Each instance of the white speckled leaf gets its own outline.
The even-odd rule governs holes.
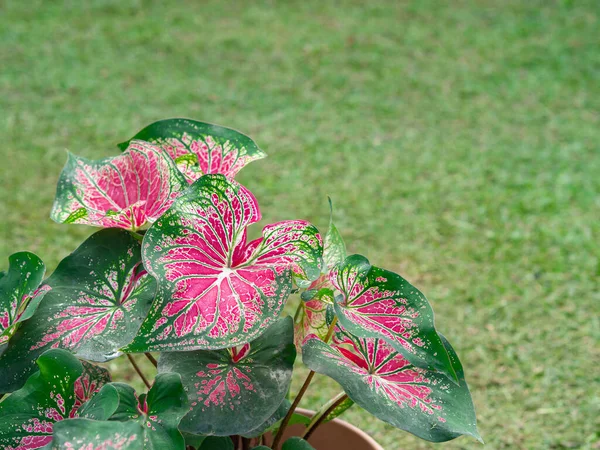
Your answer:
[[[244,344],[260,336],[268,326],[277,320],[291,291],[293,279],[313,280],[320,274],[322,243],[318,230],[308,222],[298,220],[278,222],[264,227],[263,237],[250,242],[246,241],[247,227],[261,219],[256,199],[246,188],[222,175],[206,175],[196,181],[146,233],[143,242],[143,261],[147,270],[158,282],[157,296],[148,315],[134,341],[122,350],[128,352],[165,351],[182,351],[226,348]]]
[[[371,265],[367,259],[360,255],[352,255],[331,270],[329,277],[332,284],[342,295],[336,297],[334,304],[336,314],[344,328],[356,336],[367,338],[382,338],[415,365],[427,369],[436,370],[457,381],[447,350],[435,329],[433,311],[425,296],[414,286],[397,274]]]
[[[89,238],[74,252],[62,261],[54,273],[43,285],[51,287],[33,316],[22,324],[11,339],[7,348],[0,358],[0,391],[9,392],[19,388],[35,367],[33,361],[46,350],[52,348],[65,348],[86,359],[102,362],[119,356],[118,349],[129,342],[137,331],[151,304],[155,290],[155,280],[146,273],[141,264],[140,243],[128,232],[117,229],[106,229],[96,233]]]
[[[267,156],[249,137],[235,130],[215,125],[187,119],[175,118],[157,121],[149,125],[136,134],[132,139],[139,139],[151,142],[159,146],[169,154],[190,183],[206,174],[222,174],[232,179],[246,164]],[[118,145],[122,150],[126,149],[131,140]]]
[[[152,223],[165,212],[181,191],[187,187],[186,181],[168,154],[158,147],[147,142],[133,140],[124,154],[95,161],[70,154],[58,182],[56,196],[50,218],[59,223],[76,223],[108,228],[112,227],[136,230],[148,223]]]
[[[143,394],[138,397],[133,389],[121,383],[107,384],[119,393],[119,408],[109,421],[92,421],[84,419],[67,420],[56,426],[52,449],[79,449],[84,450],[95,449],[183,450],[185,446],[184,439],[178,428],[179,421],[187,411],[187,398],[182,386],[179,374],[164,373],[158,375],[147,395]]]
[[[327,344],[314,335],[307,338],[303,347],[303,361],[311,370],[331,377],[341,385],[351,400],[378,418],[423,439],[435,442],[443,442],[465,434],[480,439],[476,425],[475,413],[470,395],[458,357],[448,342],[442,338],[458,377],[459,385],[438,372],[420,368],[411,363],[383,339],[355,337],[338,326],[332,344]]]
[[[78,416],[80,407],[106,382],[106,374],[89,366],[84,369],[80,361],[66,350],[57,349],[47,351],[37,359],[39,370],[28,379],[24,386],[0,403],[0,448],[26,450],[42,448],[52,440],[52,431],[55,423]]]
[[[0,353],[2,353],[4,346],[15,331],[19,323],[31,317],[43,297],[49,289],[49,287],[38,289],[45,272],[45,265],[39,257],[29,252],[20,252],[9,256],[9,268],[0,279]]]
[[[192,433],[224,436],[249,432],[264,423],[280,406],[290,385],[293,366],[296,354],[293,342],[293,325],[291,317],[286,317],[270,326],[258,339],[236,348],[210,351],[178,352],[162,353],[159,362],[159,372],[173,372],[180,373],[190,402],[190,411],[181,422],[180,429]]]

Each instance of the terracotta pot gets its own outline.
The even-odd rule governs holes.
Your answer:
[[[309,443],[317,450],[385,450],[377,442],[366,433],[354,426],[340,419],[335,419],[325,424],[321,424],[309,439]],[[299,423],[286,429],[283,441],[288,437],[301,435],[305,427]],[[314,412],[298,408],[296,412],[309,417],[313,416]]]

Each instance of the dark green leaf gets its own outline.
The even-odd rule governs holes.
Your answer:
[[[228,436],[221,437],[219,436],[208,436],[204,441],[198,450],[234,450],[233,440]]]
[[[285,441],[282,447],[282,450],[315,450],[307,441],[299,437],[292,437]]]
[[[156,377],[153,385],[147,395],[136,396],[135,391],[130,387],[122,383],[112,383],[119,395],[119,405],[111,420],[137,424],[143,431],[144,450],[179,449],[184,449],[184,439],[178,428],[179,423],[188,410],[187,397],[183,388],[180,375],[176,373],[161,373]]]
[[[369,338],[358,338],[338,328],[330,346],[314,336],[307,339],[303,348],[303,360],[310,369],[329,376],[338,382],[354,402],[380,419],[424,439],[435,442],[443,442],[465,434],[480,439],[476,426],[475,414],[471,398],[458,357],[448,342],[442,337],[459,379],[459,386],[442,374],[417,367],[411,363],[384,340]]]
[[[199,449],[200,446],[207,437],[207,436],[184,432],[182,432],[182,436],[184,437],[186,447],[189,446],[193,447],[195,449]]]
[[[260,436],[284,418],[288,411],[291,405],[290,400],[284,399],[280,405],[274,413],[263,423],[257,427],[249,431],[242,434],[243,437],[252,438]]]
[[[270,326],[259,338],[252,342],[236,348],[210,351],[178,352],[163,353],[160,358],[158,368],[160,372],[170,371],[180,373],[192,408],[181,422],[180,428],[184,431],[201,434],[230,435],[249,432],[262,424],[273,415],[283,400],[289,387],[296,353],[293,343],[293,326],[291,318],[287,317]]]
[[[132,139],[117,145],[121,150],[125,150],[133,139],[138,139],[151,142],[160,146],[170,155],[189,182],[193,182],[202,175],[219,173],[231,178],[235,176],[239,170],[252,161],[263,158],[267,155],[247,136],[235,130],[215,125],[182,118],[174,118],[154,122],[140,131]]]
[[[155,281],[145,271],[141,264],[140,243],[127,231],[107,228],[96,233],[86,240],[77,250],[62,261],[54,273],[45,283],[50,289],[34,315],[20,326],[0,359],[0,391],[9,392],[19,388],[35,367],[32,361],[49,348],[65,348],[86,359],[97,361],[106,361],[119,355],[118,349],[130,341],[137,331],[151,304],[155,290]]]
[[[106,384],[88,401],[81,406],[78,412],[78,416],[82,418],[97,420],[108,420],[115,412],[119,404],[119,396],[117,390],[110,384]]]
[[[48,444],[52,438],[52,431],[54,424],[70,417],[77,417],[79,406],[90,398],[81,398],[84,369],[80,361],[67,351],[59,349],[54,349],[46,352],[38,358],[37,363],[39,370],[28,379],[23,388],[15,392],[0,403],[0,448],[10,448],[33,449],[40,448]],[[92,379],[92,384],[99,388],[103,380]],[[90,396],[95,393],[91,390],[87,390]]]

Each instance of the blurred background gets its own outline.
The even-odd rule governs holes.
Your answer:
[[[115,146],[154,120],[177,116],[212,122],[237,129],[251,136],[270,156],[243,169],[238,179],[256,194],[266,223],[284,219],[308,219],[324,230],[328,222],[327,195],[332,197],[336,222],[351,252],[366,254],[372,263],[400,273],[427,294],[436,312],[436,327],[450,338],[463,361],[487,449],[531,449],[600,448],[600,313],[600,221],[600,2],[536,0],[379,1],[197,2],[121,1],[0,1],[0,267],[6,267],[8,254],[27,249],[40,255],[51,270],[94,229],[53,224],[48,217],[58,176],[69,151],[95,159],[119,153]],[[426,449],[434,446],[386,425],[355,407],[344,417],[372,434],[387,449]],[[339,388],[321,377],[301,405],[316,409]],[[436,448],[479,449],[480,444],[465,437]]]

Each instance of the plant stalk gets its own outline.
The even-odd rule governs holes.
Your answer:
[[[243,437],[241,438],[242,442],[242,450],[250,450],[250,439],[248,438]]]
[[[148,389],[150,390],[151,386],[150,384],[137,364],[134,359],[130,354],[126,354],[127,357],[137,373],[140,377]]]
[[[281,441],[285,430],[292,416],[310,384],[315,374],[315,372],[311,370],[308,375],[305,381],[284,418],[271,446],[272,450],[277,450],[278,447]],[[334,317],[330,325],[324,341],[327,343],[333,334],[337,323],[337,317]]]
[[[335,397],[331,400],[318,412],[314,416],[301,437],[307,441],[321,423],[341,404],[348,398],[347,394],[345,392],[341,392]]]
[[[147,357],[147,359],[155,366],[153,367],[157,368],[157,360],[150,354],[152,353],[147,352],[143,354]]]

